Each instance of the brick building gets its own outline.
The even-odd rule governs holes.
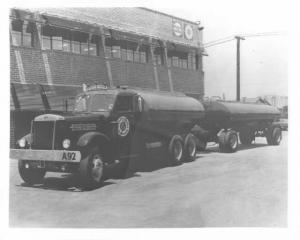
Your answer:
[[[25,84],[39,83],[48,86],[80,86],[84,83],[89,84],[99,83],[113,86],[124,85],[168,91],[181,91],[201,99],[204,93],[204,76],[202,64],[202,33],[199,29],[199,24],[148,9],[142,8],[52,8],[49,9],[11,9],[10,16],[11,62],[11,82]]]
[[[10,18],[11,100],[11,131],[11,135],[22,135],[26,128],[24,124],[42,111],[63,111],[72,109],[72,97],[82,90],[82,84],[105,84],[109,86],[125,85],[167,91],[180,91],[196,98],[202,98],[204,94],[204,74],[202,64],[202,55],[203,55],[201,26],[196,23],[145,8],[60,8],[38,9],[15,9],[10,10]]]

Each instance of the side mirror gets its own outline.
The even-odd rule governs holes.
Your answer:
[[[135,105],[134,103],[135,108],[135,112],[139,112],[139,113],[143,111],[144,106],[144,102],[142,97],[140,95],[136,95],[138,96],[135,96],[135,102],[134,100]]]

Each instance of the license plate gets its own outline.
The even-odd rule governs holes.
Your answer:
[[[69,152],[63,152],[62,159],[64,161],[76,161],[76,152],[72,152],[68,151]]]

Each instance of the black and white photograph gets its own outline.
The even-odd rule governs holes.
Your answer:
[[[129,5],[101,4],[101,1],[65,5],[23,4],[17,1],[6,8],[7,31],[1,35],[9,39],[8,75],[4,79],[8,96],[4,106],[8,117],[9,140],[5,140],[8,155],[1,160],[7,162],[8,202],[8,229],[66,229],[138,229],[205,229],[210,228],[237,229],[287,229],[289,225],[289,198],[290,138],[289,117],[290,37],[288,4],[281,1],[211,1],[188,1],[179,5],[171,1]]]

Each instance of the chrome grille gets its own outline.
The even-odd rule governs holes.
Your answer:
[[[33,122],[33,143],[32,148],[37,149],[52,149],[53,140],[54,122],[55,121],[36,121],[38,122]]]

